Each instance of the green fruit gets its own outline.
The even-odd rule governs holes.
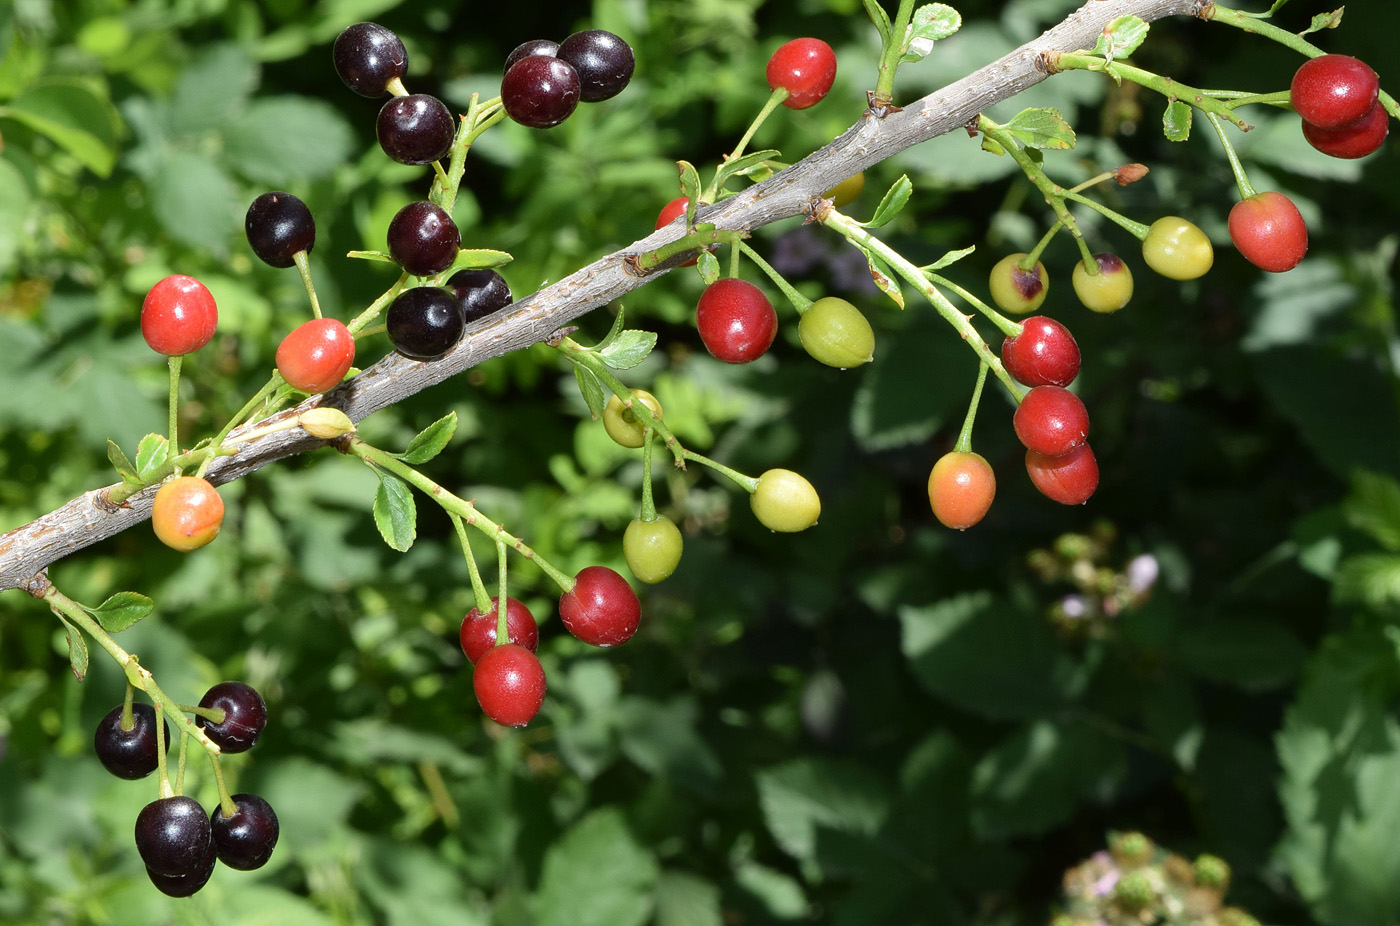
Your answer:
[[[816,523],[821,510],[820,498],[811,483],[799,474],[785,469],[773,469],[763,473],[751,498],[751,506],[760,523],[774,531],[793,532],[805,530]]]
[[[1016,314],[1026,314],[1037,310],[1043,303],[1048,292],[1048,275],[1043,264],[1038,261],[1032,270],[1022,270],[1018,263],[1029,255],[1022,253],[1014,253],[1006,256],[996,264],[990,274],[989,287],[993,301],[1004,311]]]
[[[1091,276],[1086,270],[1082,260],[1075,266],[1072,276],[1072,285],[1082,304],[1096,313],[1113,313],[1128,305],[1133,293],[1133,280],[1130,270],[1122,260],[1112,253],[1101,253],[1094,255],[1099,272]]]
[[[604,426],[607,433],[615,442],[624,447],[635,449],[643,446],[645,426],[637,417],[630,406],[624,406],[623,401],[613,394],[609,399],[606,405],[603,417]],[[662,407],[654,395],[644,390],[632,389],[633,401],[641,400],[657,419],[663,418]]]
[[[870,362],[873,358],[874,334],[871,325],[861,312],[848,301],[835,297],[825,297],[814,302],[802,315],[799,321],[798,331],[801,344],[811,356],[826,365],[844,369]]]
[[[832,199],[834,208],[840,209],[856,199],[863,190],[865,183],[865,175],[862,171],[842,181],[823,194],[823,198]]]
[[[659,516],[653,520],[647,521],[637,518],[630,522],[624,533],[623,544],[624,556],[629,568],[638,580],[651,584],[664,580],[675,571],[681,558],[683,547],[682,535],[675,523],[665,516]]]
[[[1210,241],[1198,226],[1178,216],[1166,216],[1153,223],[1142,243],[1142,251],[1145,262],[1157,273],[1174,280],[1191,280],[1203,276],[1213,266],[1213,248]]]

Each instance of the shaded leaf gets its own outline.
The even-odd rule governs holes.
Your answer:
[[[400,457],[405,462],[415,466],[425,463],[437,456],[447,445],[455,434],[458,424],[456,412],[453,411],[434,422],[415,436]]]
[[[1193,117],[1193,108],[1188,104],[1179,100],[1173,100],[1168,104],[1163,117],[1163,129],[1165,137],[1169,140],[1175,142],[1185,141],[1189,138]]]
[[[760,804],[766,825],[776,842],[790,855],[807,862],[816,861],[824,832],[834,832],[869,838],[877,833],[885,817],[888,799],[883,783],[865,767],[853,764],[841,764],[821,759],[801,759],[760,771],[756,776]]]
[[[1308,28],[1297,33],[1301,36],[1323,30],[1337,28],[1341,23],[1344,12],[1344,7],[1328,12],[1314,15]]]
[[[688,201],[685,213],[685,228],[690,229],[694,224],[697,205],[702,189],[699,175],[694,165],[687,161],[677,161],[681,194],[687,197]]]
[[[881,227],[894,219],[905,206],[909,200],[913,191],[912,184],[907,175],[902,175],[892,186],[883,197],[871,219],[864,224],[868,227]]]
[[[887,12],[883,8],[877,0],[862,0],[863,6],[876,27],[883,43],[888,43],[892,29],[892,25]]]
[[[140,482],[136,466],[133,464],[115,441],[108,439],[107,446],[108,458],[117,473],[121,476],[123,481]]]
[[[706,250],[700,253],[698,260],[698,270],[704,284],[708,287],[720,278],[720,266],[718,258],[710,251]]]
[[[119,632],[133,625],[153,612],[154,604],[152,598],[133,592],[120,592],[111,596],[90,612],[96,617],[102,628],[110,633]]]
[[[935,272],[945,268],[975,252],[977,246],[973,245],[959,250],[947,252],[937,260],[919,269],[926,273]]]
[[[592,371],[580,364],[575,363],[573,367],[577,384],[594,420],[600,419],[605,410],[607,398],[606,391],[602,383]]]
[[[1067,150],[1075,147],[1076,139],[1072,128],[1057,109],[1045,107],[1023,109],[1006,125],[1006,129],[1025,145],[1033,149]]]
[[[75,626],[62,614],[55,610],[55,614],[64,626],[71,667],[76,678],[81,681],[86,677],[89,663],[89,655],[86,643],[79,629]]]
[[[865,251],[871,276],[876,286],[901,308],[905,308],[905,302],[898,282],[893,272],[883,260],[872,252]]]
[[[539,926],[642,926],[651,915],[651,893],[659,873],[650,853],[640,846],[629,831],[619,808],[609,807],[590,813],[553,842],[545,854],[535,901],[535,923]]]
[[[750,170],[761,165],[768,159],[778,156],[781,152],[775,149],[766,149],[749,153],[731,161],[726,161],[718,167],[716,174],[717,180],[715,189],[721,189],[726,181],[732,176],[741,175]]]
[[[1289,629],[1275,622],[1262,619],[1232,617],[1213,619],[1186,629],[1177,643],[1179,654],[1188,670],[1199,676],[1251,691],[1267,690],[1289,682],[1297,673],[1306,654],[1305,646]]]
[[[409,485],[399,477],[383,471],[376,471],[379,478],[379,485],[373,507],[374,520],[385,542],[392,548],[401,552],[409,550],[416,538],[416,506]]]
[[[724,922],[718,886],[695,875],[682,871],[663,871],[656,886],[656,907],[655,926],[723,926]]]
[[[1351,477],[1352,489],[1342,506],[1348,523],[1364,532],[1380,545],[1391,551],[1400,551],[1400,483],[1389,477],[1359,469]]]

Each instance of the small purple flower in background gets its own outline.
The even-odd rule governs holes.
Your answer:
[[[809,226],[799,226],[775,238],[768,260],[770,264],[784,276],[802,276],[827,260],[829,249],[827,239],[816,228]]]
[[[1160,572],[1160,566],[1156,557],[1150,554],[1141,554],[1130,560],[1125,569],[1125,574],[1129,590],[1135,594],[1143,594],[1151,590],[1159,578]]]

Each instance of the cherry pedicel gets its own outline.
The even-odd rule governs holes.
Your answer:
[[[353,364],[355,356],[355,339],[345,325],[336,319],[320,318],[303,323],[285,337],[276,351],[276,367],[286,381],[296,389],[311,394],[322,393],[339,384]]]
[[[1336,53],[1310,59],[1302,64],[1295,73],[1290,86],[1290,101],[1303,120],[1319,128],[1337,128],[1356,121],[1368,112],[1377,101],[1380,85],[1378,76],[1368,65],[1356,58]]]
[[[1013,425],[1018,437],[1027,448],[1048,456],[1056,456],[1067,453],[1085,442],[1089,429],[1089,419],[1083,402],[1073,393],[1058,385],[1043,385],[1032,388],[1021,401],[1014,414]]]
[[[1256,194],[1235,204],[1228,216],[1228,228],[1232,241],[1243,256],[1257,267],[1270,272],[1285,272],[1298,265],[1306,253],[1308,244],[1306,224],[1297,208],[1289,198],[1275,190]]]
[[[1021,335],[1006,338],[1001,349],[1001,356],[1007,372],[1018,381],[1028,386],[1054,385],[1067,387],[1077,375],[1080,367],[1081,357],[1077,343],[1068,329],[1053,319],[1043,316],[1036,316],[1024,322]]]
[[[333,59],[336,71],[346,86],[358,94],[371,98],[385,95],[390,80],[400,78],[406,73],[408,61],[403,43],[393,31],[374,23],[362,22],[348,27],[339,34],[333,46]]]
[[[1096,459],[1089,444],[1085,442],[1064,455],[1049,456],[1028,449],[1025,461],[1027,472],[1036,488],[1045,496],[1059,503],[1069,505],[1083,504],[1096,490],[1099,479],[1099,471]]]
[[[574,588],[560,596],[559,614],[567,630],[580,640],[601,647],[614,646],[628,641],[639,627],[641,615],[639,600],[625,579],[614,570],[601,566],[588,566],[576,575]]]
[[[201,700],[199,706],[208,709],[222,709],[225,713],[224,719],[217,723],[201,716],[196,718],[196,723],[224,753],[238,753],[246,751],[256,743],[267,722],[267,711],[265,703],[257,691],[245,683],[234,681],[227,681],[215,685],[209,689]]]
[[[1335,128],[1323,128],[1304,121],[1302,125],[1302,131],[1305,138],[1315,149],[1330,156],[1342,159],[1354,159],[1364,157],[1379,149],[1389,134],[1389,114],[1378,100],[1365,114],[1355,121]]]
[[[251,248],[260,259],[273,267],[286,268],[293,266],[297,252],[310,252],[314,246],[316,229],[311,212],[302,200],[287,192],[272,191],[258,196],[249,207],[245,217],[245,232]]]
[[[523,727],[538,713],[546,693],[546,677],[540,662],[533,652],[518,644],[506,643],[489,649],[476,663],[473,676],[473,688],[483,712],[494,721],[505,726]]]
[[[837,65],[835,53],[826,42],[815,38],[799,38],[787,42],[775,51],[767,64],[766,75],[770,89],[785,88],[789,94],[782,104],[790,109],[805,109],[819,102],[826,96],[834,82]]]
[[[476,664],[484,653],[496,645],[498,628],[497,598],[493,602],[491,610],[484,614],[474,607],[465,615],[460,627],[459,638],[462,650],[471,663]],[[506,615],[509,642],[522,646],[532,652],[537,652],[539,637],[538,625],[528,608],[516,598],[507,597]]]
[[[201,282],[187,275],[175,274],[162,279],[149,290],[143,301],[140,318],[143,337],[155,352],[168,356],[179,356],[198,350],[211,340],[217,326],[217,308],[213,296]]]
[[[718,359],[728,363],[748,363],[761,357],[771,346],[777,332],[777,315],[771,303],[757,286],[737,278],[723,278],[705,288],[697,304],[696,321],[698,332],[708,351]]]

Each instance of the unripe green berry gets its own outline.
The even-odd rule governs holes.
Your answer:
[[[801,316],[798,328],[799,338],[804,348],[812,357],[829,366],[845,369],[869,362],[873,359],[874,333],[869,321],[852,303],[836,297],[825,297],[814,302]]]
[[[681,558],[683,547],[682,535],[673,521],[664,516],[659,516],[649,522],[638,517],[630,522],[624,533],[623,544],[624,557],[630,570],[638,580],[651,584],[659,582],[669,577],[676,569]]]
[[[1048,292],[1048,275],[1043,264],[1039,260],[1031,270],[1022,270],[1018,263],[1029,255],[1025,253],[1014,253],[1003,258],[994,266],[989,278],[989,288],[993,301],[1004,311],[1016,314],[1027,314],[1036,310],[1042,305]]]
[[[1142,243],[1142,251],[1145,262],[1156,272],[1171,279],[1180,280],[1196,279],[1209,271],[1213,264],[1213,248],[1210,241],[1198,226],[1181,217],[1166,216],[1152,223]]]
[[[805,530],[816,523],[820,513],[820,498],[811,483],[799,474],[785,469],[771,469],[760,476],[757,486],[751,497],[751,506],[760,523],[774,531],[793,532]]]
[[[629,406],[624,406],[623,401],[613,394],[609,399],[606,405],[603,417],[604,426],[607,433],[615,442],[624,447],[635,449],[643,446],[645,427]],[[662,408],[655,396],[644,390],[632,389],[633,402],[642,401],[658,420],[663,416]]]
[[[1133,294],[1133,280],[1130,270],[1122,260],[1112,253],[1101,253],[1094,255],[1098,268],[1097,274],[1089,274],[1082,260],[1076,264],[1072,274],[1072,285],[1081,303],[1092,311],[1099,313],[1110,313],[1118,311],[1128,304]]]

